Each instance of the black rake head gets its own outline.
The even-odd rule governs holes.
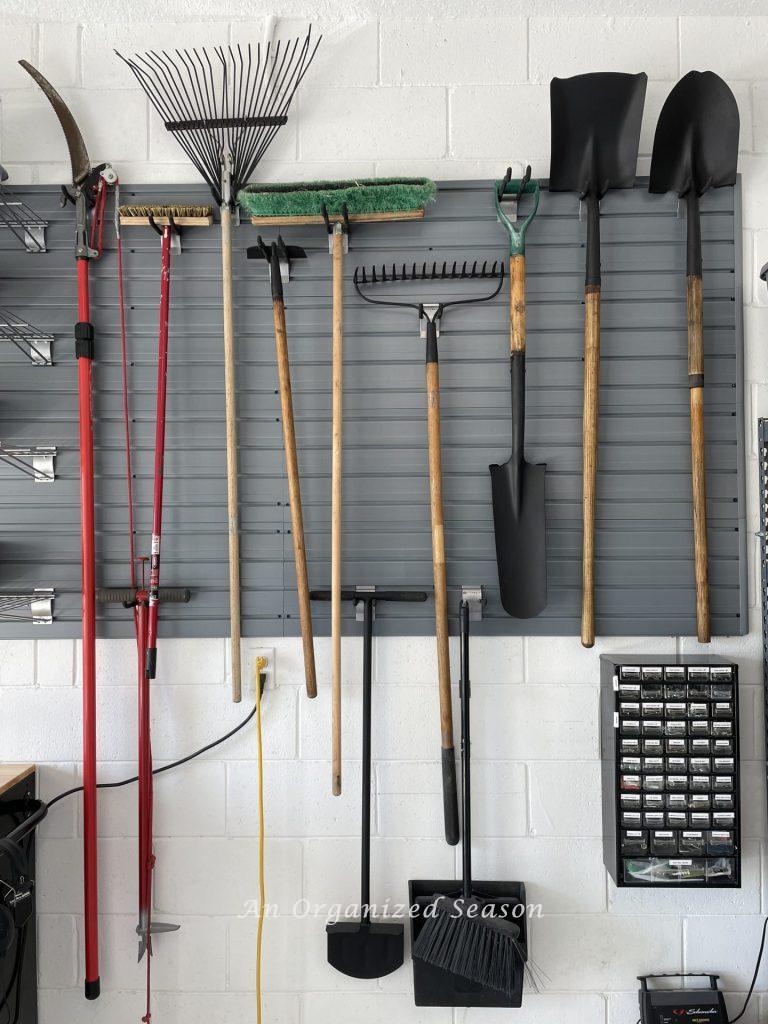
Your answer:
[[[456,282],[460,281],[495,280],[499,282],[491,293],[440,302],[441,310],[450,306],[487,301],[499,294],[505,277],[505,266],[503,261],[481,261],[475,260],[471,264],[467,261],[450,263],[446,260],[441,265],[435,260],[430,268],[426,260],[420,266],[415,262],[409,267],[406,263],[366,267],[356,266],[353,277],[354,286],[362,299],[373,304],[400,306],[421,310],[425,302],[410,302],[375,299],[361,290],[365,287],[374,285],[409,282]]]

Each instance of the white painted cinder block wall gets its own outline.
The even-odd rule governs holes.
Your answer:
[[[755,417],[768,411],[768,297],[754,277],[768,253],[768,17],[422,17],[416,6],[340,4],[318,0],[326,39],[284,129],[260,169],[270,179],[367,174],[428,174],[437,178],[497,176],[508,162],[546,175],[549,149],[548,83],[551,76],[594,70],[647,71],[650,77],[640,170],[646,172],[655,117],[672,83],[690,68],[714,69],[730,81],[741,105],[749,463],[749,529],[757,530]],[[601,651],[695,652],[690,638],[613,639],[585,653],[576,638],[478,640],[474,649],[476,787],[475,857],[478,874],[524,880],[545,917],[533,923],[533,954],[550,979],[513,1017],[522,1024],[635,1024],[635,975],[652,970],[719,970],[732,993],[748,986],[768,897],[766,891],[761,678],[755,552],[751,547],[751,634],[713,642],[711,650],[738,658],[742,672],[744,812],[744,886],[736,893],[617,892],[601,865],[598,748],[598,657]],[[302,695],[299,642],[276,640],[276,682],[265,699],[268,897],[283,913],[268,924],[265,981],[268,1024],[428,1024],[472,1024],[507,1019],[507,1013],[417,1009],[412,1005],[410,964],[381,982],[353,982],[326,966],[323,921],[288,916],[295,899],[348,903],[357,893],[359,643],[345,645],[346,790],[341,799],[330,797],[328,644],[319,642],[320,696],[312,705]],[[113,160],[125,182],[197,180],[111,50],[262,39],[262,20],[230,20],[241,6],[189,5],[208,20],[132,23],[139,5],[75,4],[4,2],[0,33],[0,158],[17,182],[67,181],[64,141],[45,100],[15,63],[28,57],[59,87],[79,118],[93,158]],[[183,924],[180,933],[157,940],[154,970],[157,1024],[238,1024],[254,1019],[254,922],[242,914],[257,891],[255,738],[251,729],[220,750],[157,782],[157,915]],[[39,877],[41,1022],[135,1022],[141,1017],[143,976],[135,961],[136,846],[135,789],[101,796],[102,998],[92,1005],[82,999],[81,824],[76,799],[58,805],[40,830]],[[450,875],[458,866],[456,854],[442,843],[433,641],[425,637],[376,643],[375,898],[405,899],[408,878]],[[44,796],[76,783],[81,699],[76,643],[40,640],[0,644],[0,759],[41,762]],[[224,640],[164,642],[155,696],[156,760],[174,759],[237,723],[247,707],[230,704]],[[135,771],[134,652],[130,642],[99,643],[101,778],[114,779]],[[768,1015],[768,995],[754,999],[750,1022]],[[45,14],[82,21],[36,21]],[[757,987],[768,991],[768,964]]]

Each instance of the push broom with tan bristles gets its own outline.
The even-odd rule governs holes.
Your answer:
[[[327,233],[333,271],[332,356],[332,471],[331,494],[331,596],[332,674],[332,791],[335,796],[341,794],[341,625],[342,559],[342,486],[343,392],[343,301],[344,255],[348,248],[351,226],[356,224],[405,221],[423,218],[425,206],[436,198],[436,185],[427,178],[392,178],[249,185],[238,193],[238,204],[257,227],[322,225]]]

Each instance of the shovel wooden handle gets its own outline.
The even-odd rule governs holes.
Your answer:
[[[687,280],[688,361],[690,404],[692,487],[697,636],[699,643],[708,643],[711,639],[709,591],[704,429],[704,392],[703,315],[702,278],[698,275],[688,275]]]
[[[342,514],[343,366],[343,250],[344,237],[340,226],[332,233],[333,301],[332,350],[332,486],[331,587],[332,677],[332,791],[334,795],[341,795],[342,749],[341,724],[341,619],[342,597]]]
[[[595,559],[595,526],[599,399],[600,335],[600,285],[588,285],[585,292],[584,359],[583,433],[583,532],[581,644],[586,647],[593,647],[595,639],[594,567]]]
[[[445,831],[447,842],[452,845],[458,844],[458,795],[456,778],[449,651],[447,588],[442,481],[439,370],[437,358],[436,325],[430,321],[427,325],[427,352],[426,375],[429,477],[430,481],[430,502],[438,673]]]
[[[519,254],[510,256],[509,272],[510,284],[510,353],[525,352],[526,344],[526,307],[525,290],[526,286],[525,255]]]
[[[299,611],[303,646],[306,690],[309,697],[315,697],[317,693],[310,598],[296,445],[284,302],[273,298],[273,310],[276,350],[287,474]]]
[[[221,209],[221,241],[222,263],[224,361],[228,524],[230,619],[232,678],[232,698],[235,703],[241,701],[241,623],[238,474],[234,326],[232,283],[231,211],[225,204]]]

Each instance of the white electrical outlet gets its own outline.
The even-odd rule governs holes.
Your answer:
[[[276,659],[276,652],[274,647],[253,646],[249,648],[247,665],[249,665],[250,675],[249,685],[252,685],[255,690],[258,658],[262,658],[266,659],[266,667],[262,670],[266,676],[265,686],[265,690],[275,688],[277,684]]]

